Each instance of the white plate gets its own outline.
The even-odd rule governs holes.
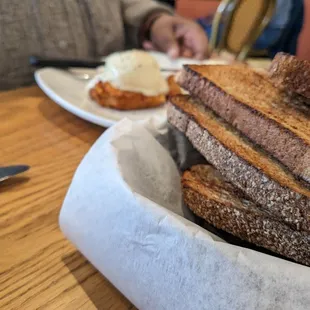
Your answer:
[[[90,99],[86,90],[86,86],[89,81],[82,80],[70,73],[65,71],[53,68],[45,68],[35,71],[35,77],[36,81],[40,88],[54,101],[62,107],[73,114],[89,122],[105,127],[110,127],[121,119],[126,118],[136,121],[146,121],[151,118],[160,123],[165,122],[167,118],[165,106],[153,109],[149,109],[132,111],[119,111],[101,107]],[[163,68],[180,69],[184,63],[198,63],[190,59],[180,59],[172,61],[164,54],[155,52],[151,54],[157,59],[159,65]],[[89,68],[85,72],[90,73]]]
[[[87,121],[105,127],[109,127],[126,117],[134,121],[144,121],[149,119],[152,117],[161,122],[166,122],[166,110],[164,106],[158,108],[141,110],[127,111],[120,111],[101,107],[90,99],[86,89],[87,81],[80,80],[72,74],[65,71],[53,68],[44,68],[36,71],[35,76],[36,81],[40,88],[54,101],[62,107],[73,114]]]

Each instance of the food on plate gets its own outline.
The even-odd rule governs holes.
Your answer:
[[[154,96],[147,96],[141,93],[121,90],[113,86],[111,83],[99,81],[94,87],[90,89],[90,95],[93,100],[99,104],[104,107],[116,109],[121,110],[130,110],[150,108],[156,107],[161,105],[166,102],[166,96],[165,94]]]
[[[310,62],[306,60],[300,60],[297,58],[295,56],[283,53],[278,53],[273,60],[269,70],[269,74],[272,82],[274,83],[276,87],[287,90],[305,97],[305,98],[310,99]]]
[[[228,182],[210,165],[199,165],[192,168],[184,173],[182,179],[182,184],[184,200],[188,207],[198,216],[205,219],[211,224],[219,229],[226,231],[239,238],[247,241],[304,264],[310,266],[310,256],[309,254],[310,240],[308,232],[296,231],[284,224],[275,217],[271,216],[248,199],[243,193]]]
[[[147,52],[136,50],[115,53],[107,57],[105,66],[101,72],[89,85],[89,94],[92,99],[102,106],[115,109],[124,110],[128,110],[152,108],[164,104],[169,93],[169,84],[161,72],[158,64],[154,58]],[[175,93],[177,87],[173,85]],[[170,77],[170,84],[173,82]]]
[[[270,76],[259,74],[252,69],[243,65],[211,66],[187,65],[178,77],[179,84],[188,91],[189,95],[177,95],[170,98],[168,106],[168,120],[170,124],[187,137],[193,146],[207,161],[208,165],[193,167],[184,173],[182,180],[184,201],[193,212],[210,224],[239,238],[265,248],[300,263],[310,266],[310,118],[310,107],[304,104],[300,97],[276,87]]]
[[[176,80],[176,76],[174,75],[170,75],[167,79],[167,80],[169,87],[169,94],[168,92],[169,97],[172,96],[182,94],[184,92],[179,85]]]
[[[179,81],[181,86],[199,99],[202,103],[228,122],[254,142],[261,146],[273,156],[292,171],[296,177],[310,183],[310,128],[309,124],[310,110],[299,98],[292,97],[273,86],[268,77],[261,75],[249,67],[237,65],[225,66],[203,66],[191,65],[185,67],[179,76]]]

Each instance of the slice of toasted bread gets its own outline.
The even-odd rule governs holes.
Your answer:
[[[276,87],[295,93],[305,97],[305,98],[310,99],[310,62],[306,60],[300,60],[295,56],[283,53],[278,53],[274,58],[269,69],[269,75],[272,81]]]
[[[146,96],[142,94],[128,91],[123,91],[115,88],[108,82],[104,83],[100,81],[89,91],[91,99],[98,103],[100,105],[104,107],[120,110],[132,110],[152,108],[160,106],[166,102],[166,95],[150,96]]]
[[[253,201],[261,206],[296,229],[310,231],[310,190],[305,187],[299,182],[280,164],[263,151],[218,117],[209,109],[187,96],[180,95],[171,98],[168,107],[168,119],[170,123],[187,136],[193,145],[206,159],[210,163],[218,169],[223,176],[249,196]]]
[[[310,108],[297,98],[293,98],[276,88],[267,77],[254,71],[250,68],[242,65],[220,66],[205,66],[189,65],[184,68],[178,79],[181,86],[198,98],[203,103],[253,141],[258,144],[292,171],[296,178],[301,179],[310,184]]]
[[[195,214],[214,226],[231,234],[241,239],[267,249],[303,264],[310,266],[310,237],[308,233],[295,231],[260,209],[252,202],[242,196],[242,193],[224,179],[212,166],[203,165],[193,167],[183,174],[182,181],[183,196],[186,204]]]

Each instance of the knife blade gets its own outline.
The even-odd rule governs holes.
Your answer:
[[[0,167],[0,182],[5,180],[16,175],[24,172],[30,169],[30,166],[24,165],[16,165],[14,166]]]
[[[32,55],[34,56],[30,56],[29,61],[30,65],[37,68],[49,67],[53,67],[62,69],[75,68],[96,68],[100,66],[104,66],[105,65],[105,61],[92,60],[80,59],[75,59],[63,58],[64,59],[57,58],[48,58]],[[179,70],[180,69],[164,68],[159,69],[163,72],[178,72]]]
[[[62,68],[66,69],[71,67],[80,68],[96,68],[105,64],[105,62],[103,61],[90,60],[74,59],[70,59],[46,58],[33,55],[35,56],[30,56],[29,60],[30,64],[31,65],[38,68],[47,67],[51,67]]]

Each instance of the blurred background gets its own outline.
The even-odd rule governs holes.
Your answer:
[[[166,2],[175,7],[178,13],[183,16],[188,18],[197,19],[203,16],[210,16],[214,15],[219,5],[220,1],[212,0],[161,0],[161,2]],[[302,59],[310,60],[310,39],[310,0],[304,0],[304,21],[303,28],[298,40],[297,51],[297,56]],[[253,12],[256,9],[254,4],[252,7]],[[248,17],[244,15],[244,19]],[[249,16],[251,13],[249,10]],[[295,6],[295,0],[294,1],[293,1]]]

